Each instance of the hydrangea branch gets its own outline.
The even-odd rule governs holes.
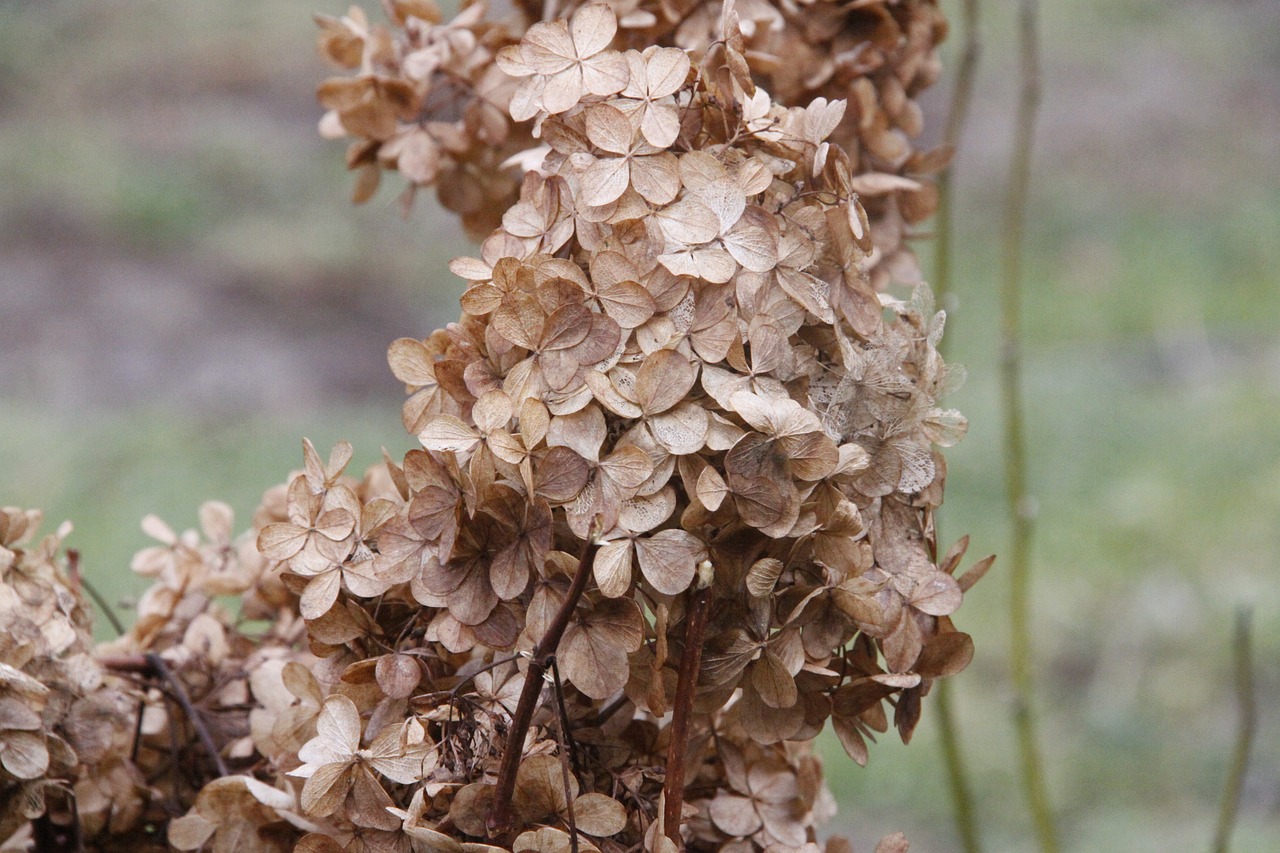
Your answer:
[[[1023,278],[1022,253],[1035,126],[1041,96],[1037,0],[1021,0],[1019,14],[1020,91],[1003,226],[1001,297],[1001,384],[1005,426],[1004,451],[1007,509],[1011,525],[1009,556],[1011,583],[1010,612],[1010,662],[1014,694],[1014,718],[1022,782],[1042,853],[1056,853],[1058,845],[1037,737],[1033,703],[1033,670],[1029,618],[1029,588],[1035,506],[1028,489],[1026,442],[1021,391],[1022,345],[1021,311]]]
[[[487,818],[487,828],[493,835],[505,832],[511,824],[511,803],[524,743],[548,669],[591,575],[591,559],[598,545],[596,538],[597,530],[595,525],[583,543],[576,569],[568,592],[544,634],[533,649],[520,696],[506,739],[491,808]]]
[[[67,555],[68,567],[68,572],[74,583],[79,584],[88,594],[102,613],[118,636],[122,636],[125,632],[125,628],[104,596],[83,574],[79,569],[80,555],[77,549],[68,549]]]
[[[213,762],[219,777],[229,776],[229,771],[199,711],[192,702],[184,684],[158,654],[148,652],[144,657],[153,674],[168,685],[171,693],[194,729],[203,747]]]
[[[811,742],[830,720],[850,758],[867,763],[867,738],[892,726],[909,742],[931,686],[968,666],[974,643],[951,619],[990,559],[957,576],[967,539],[939,555],[932,519],[945,491],[945,450],[965,435],[964,415],[939,405],[961,378],[936,352],[945,326],[908,246],[936,206],[931,178],[947,152],[915,148],[924,117],[916,96],[937,79],[945,21],[933,0],[810,5],[692,3],[678,22],[655,0],[628,9],[562,0],[546,22],[542,0],[494,22],[483,3],[466,4],[450,22],[429,0],[386,0],[387,25],[371,23],[360,9],[320,19],[324,54],[354,74],[322,83],[323,133],[354,139],[347,156],[363,199],[386,169],[438,194],[484,244],[449,267],[467,282],[456,324],[390,345],[388,363],[407,388],[402,422],[422,447],[350,476],[351,444],[339,441],[326,460],[304,439],[304,470],[269,492],[241,537],[225,503],[201,506],[200,529],[179,533],[152,515],[142,525],[157,544],[136,554],[132,569],[153,579],[125,636],[93,649],[83,591],[69,585],[58,556],[69,525],[29,547],[40,513],[0,507],[0,617],[14,621],[16,643],[0,633],[6,713],[0,733],[0,839],[46,810],[17,812],[5,804],[76,779],[104,793],[77,802],[91,842],[195,850],[261,841],[252,853],[449,849],[475,842],[489,849],[785,849],[819,853],[813,837],[833,810]],[[210,749],[241,773],[181,760],[176,704],[204,712]],[[555,725],[536,726],[549,668],[557,676]],[[685,756],[696,692],[700,748]],[[835,65],[858,46],[851,77]],[[523,674],[508,656],[532,649]],[[139,703],[149,721],[130,733]],[[241,617],[219,605],[238,595]]]
[[[705,641],[710,600],[710,586],[708,582],[690,594],[687,613],[684,651],[681,658],[672,720],[664,786],[664,827],[666,835],[678,849],[681,843],[680,832],[689,741],[689,724],[692,716],[698,676],[701,666],[702,648]]]

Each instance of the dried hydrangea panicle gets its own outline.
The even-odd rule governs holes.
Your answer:
[[[879,0],[847,5],[826,0],[798,5],[780,2],[663,4],[653,0],[572,1],[557,6],[563,19],[545,20],[543,4],[521,2],[497,17],[482,3],[467,3],[455,19],[445,22],[435,6],[389,4],[391,27],[372,26],[357,7],[344,17],[319,16],[321,53],[337,66],[357,71],[355,78],[331,78],[320,86],[320,102],[329,110],[320,126],[326,137],[356,137],[347,155],[348,166],[358,171],[356,200],[367,200],[376,188],[380,169],[398,169],[413,188],[436,186],[444,206],[460,214],[472,236],[481,237],[515,201],[519,184],[512,164],[531,163],[544,116],[569,113],[585,99],[618,95],[608,109],[595,110],[593,144],[609,156],[595,159],[593,178],[581,200],[592,207],[613,203],[630,180],[641,197],[657,204],[670,189],[670,159],[660,156],[680,134],[681,108],[676,99],[695,57],[722,50],[717,40],[728,31],[735,48],[725,55],[747,96],[740,108],[747,130],[767,140],[798,132],[829,138],[850,156],[852,187],[863,200],[874,245],[865,263],[877,292],[893,280],[914,284],[922,278],[907,241],[913,226],[929,218],[936,206],[936,191],[926,177],[946,163],[948,151],[920,151],[912,145],[923,129],[917,96],[940,76],[936,46],[947,34],[936,0]],[[770,114],[774,102],[789,106],[825,103],[829,110],[808,114],[808,127],[794,127]],[[631,119],[626,130],[610,117],[616,109]],[[750,72],[741,57],[752,56]]]
[[[820,98],[807,107],[777,107],[746,73],[745,41],[734,34],[703,54],[609,49],[613,12],[600,4],[532,30],[501,59],[524,80],[518,112],[536,125],[548,149],[479,256],[451,264],[467,280],[461,321],[422,341],[397,340],[388,359],[410,394],[404,422],[423,447],[386,466],[397,487],[371,536],[362,532],[371,496],[345,492],[316,456],[290,490],[290,522],[264,530],[263,549],[293,570],[316,652],[349,699],[329,694],[303,753],[304,810],[313,820],[353,811],[372,830],[385,831],[362,802],[392,805],[408,835],[433,840],[441,825],[492,844],[557,847],[580,832],[572,806],[605,795],[604,780],[631,773],[634,815],[611,835],[626,845],[653,835],[658,800],[680,792],[642,769],[666,763],[668,723],[641,723],[631,706],[659,715],[682,704],[695,711],[687,781],[721,793],[694,804],[683,838],[711,850],[749,843],[802,845],[828,808],[813,758],[791,742],[811,739],[830,716],[850,755],[865,762],[865,734],[887,729],[886,701],[896,702],[897,728],[908,739],[930,681],[963,669],[972,643],[949,623],[963,588],[952,576],[960,555],[936,562],[930,520],[944,469],[933,448],[958,438],[964,421],[936,405],[949,384],[936,348],[942,322],[920,289],[906,302],[876,295],[868,276],[872,233],[856,191],[852,160],[830,139],[848,115],[844,103]],[[362,751],[415,724],[434,747],[420,782],[443,795],[404,800],[393,775],[360,773]],[[694,691],[676,683],[699,578],[708,586],[705,651]],[[346,573],[359,562],[357,540],[373,555],[370,588]],[[323,599],[306,596],[321,575],[334,578]],[[539,696],[545,671],[557,699]],[[338,739],[322,757],[322,728]],[[680,120],[674,136],[667,124],[673,104]]]
[[[18,627],[0,640],[0,789],[38,807],[0,812],[0,839],[43,809],[77,809],[85,835],[149,851],[158,824],[176,849],[558,851],[820,849],[811,839],[834,807],[808,742],[830,721],[848,754],[865,764],[868,737],[893,725],[909,740],[932,682],[963,670],[973,645],[951,618],[990,559],[956,577],[967,541],[939,556],[931,515],[942,499],[945,448],[963,436],[964,419],[938,402],[960,378],[936,353],[944,321],[922,286],[900,300],[884,286],[918,279],[901,240],[932,205],[922,174],[942,161],[910,148],[920,123],[913,97],[933,79],[942,27],[933,2],[689,4],[679,12],[648,0],[564,4],[560,20],[521,3],[498,21],[476,2],[448,23],[429,0],[387,0],[390,27],[371,25],[360,10],[321,20],[321,51],[356,75],[324,84],[325,133],[357,138],[347,157],[367,198],[384,167],[437,190],[473,233],[488,233],[477,255],[450,265],[466,283],[460,320],[422,340],[396,340],[387,359],[409,394],[401,417],[422,447],[349,477],[352,448],[341,442],[326,461],[304,441],[303,470],[266,494],[248,532],[234,538],[230,509],[212,502],[200,510],[200,531],[177,532],[152,516],[143,529],[160,543],[138,554],[133,568],[153,581],[131,630],[90,656],[78,587],[59,567],[59,535],[26,547],[36,517],[14,509],[0,514],[0,611]],[[906,840],[890,836],[877,849],[903,851]],[[240,615],[217,601],[240,595]]]
[[[77,558],[61,552],[72,525],[64,523],[55,532],[34,540],[42,519],[39,512],[4,506],[0,511],[0,647],[0,844],[30,820],[56,818],[66,826],[75,812],[71,786],[89,776],[109,774],[130,746],[132,730],[129,713],[138,699],[127,683],[110,675],[93,656],[89,611],[83,596]]]

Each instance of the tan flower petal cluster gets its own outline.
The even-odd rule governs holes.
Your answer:
[[[320,20],[322,51],[357,74],[322,86],[326,131],[358,138],[348,158],[369,191],[382,166],[437,189],[472,231],[487,232],[477,254],[450,265],[465,283],[459,320],[425,338],[393,342],[387,360],[408,391],[401,419],[421,447],[350,477],[351,446],[340,442],[326,460],[304,440],[302,470],[266,494],[248,532],[235,537],[229,507],[206,503],[198,531],[177,532],[153,516],[142,527],[158,544],[138,553],[132,568],[153,581],[128,632],[92,651],[73,559],[59,556],[62,532],[29,548],[32,513],[0,513],[0,843],[70,825],[68,843],[99,849],[419,853],[423,851],[788,851],[847,853],[847,842],[813,840],[833,806],[809,743],[829,723],[854,761],[868,761],[867,739],[893,726],[908,741],[933,681],[962,671],[974,647],[951,619],[990,558],[956,576],[968,542],[940,554],[933,521],[946,478],[941,449],[960,439],[966,422],[940,402],[961,377],[936,352],[944,322],[923,285],[886,291],[889,282],[915,283],[901,239],[931,204],[910,139],[919,131],[914,95],[933,78],[941,21],[932,2],[660,4],[645,0],[565,5],[558,19],[521,4],[498,22],[477,2],[447,24],[430,0],[386,0],[392,28],[371,26],[359,10]],[[525,175],[504,178],[498,163],[517,153]],[[891,835],[876,850],[902,852],[906,841]]]
[[[320,52],[335,65],[355,72],[355,77],[331,77],[318,88],[318,99],[327,111],[319,124],[322,135],[331,138],[355,137],[346,154],[347,166],[358,173],[352,200],[364,203],[377,191],[381,170],[396,169],[410,182],[404,200],[409,205],[417,188],[435,186],[442,205],[458,214],[471,233],[485,233],[509,205],[519,180],[503,169],[504,161],[530,147],[527,129],[513,127],[507,108],[517,84],[495,64],[497,52],[514,41],[501,23],[486,19],[487,3],[468,2],[454,19],[446,22],[433,0],[390,0],[385,4],[392,27],[370,24],[362,9],[353,6],[345,17],[318,15]]]
[[[610,111],[597,111],[594,170],[580,199],[595,207],[615,200],[639,168],[633,189],[655,205],[671,185],[667,158],[649,159],[673,145],[681,128],[681,107],[676,98],[694,58],[714,49],[725,27],[721,4],[646,0],[573,0],[557,5],[563,19],[545,21],[543,4],[522,0],[498,16],[482,2],[466,2],[456,19],[445,23],[433,2],[390,2],[390,27],[371,25],[357,6],[342,18],[319,16],[321,52],[337,65],[357,71],[356,77],[329,79],[319,89],[320,102],[330,111],[320,125],[325,135],[357,137],[347,156],[348,167],[359,171],[356,196],[361,202],[373,194],[380,168],[398,169],[413,187],[436,186],[444,206],[460,214],[473,235],[484,235],[514,202],[521,169],[537,168],[540,115],[562,115],[586,97],[620,96],[611,105],[630,119],[630,130],[620,125]],[[868,217],[874,245],[864,262],[874,291],[883,291],[890,281],[917,284],[921,273],[907,243],[912,227],[930,217],[936,206],[936,192],[927,177],[945,163],[950,152],[916,150],[914,140],[922,133],[922,112],[915,98],[941,74],[936,48],[947,28],[935,0],[871,0],[867,2],[740,0],[734,8],[740,23],[738,56],[752,56],[751,77],[762,90],[746,85],[742,116],[748,130],[767,138],[822,136],[841,146],[850,159],[853,184]],[[770,114],[772,103],[809,104],[819,100],[841,106],[824,116],[814,111],[802,127],[783,123]]]
[[[72,527],[65,523],[54,533],[32,542],[42,520],[39,512],[4,506],[0,511],[0,803],[0,842],[10,837],[32,817],[55,813],[65,821],[75,814],[76,794],[70,792],[89,776],[110,774],[131,743],[132,727],[127,714],[138,698],[128,684],[107,674],[93,655],[89,615],[80,591],[77,566],[65,563],[58,551]]]

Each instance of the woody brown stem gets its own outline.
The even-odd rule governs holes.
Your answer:
[[[159,655],[154,653],[146,653],[145,658],[157,676],[168,684],[173,695],[196,732],[199,739],[214,763],[219,777],[228,776],[229,772],[206,726],[198,709],[192,703],[186,691],[185,687]]]
[[[555,729],[557,740],[566,807],[565,811],[569,828],[570,842],[570,853],[579,853],[578,837],[574,807],[574,796],[571,783],[571,774],[569,758],[569,748],[567,744],[567,717],[558,715],[555,719]],[[560,689],[559,681],[557,675],[555,684],[558,697]],[[552,671],[554,675],[557,671],[554,656],[552,662]]]
[[[180,707],[195,731],[202,745],[213,761],[219,777],[230,775],[229,771],[203,721],[202,715],[192,702],[183,684],[158,654],[146,653],[142,655],[104,656],[98,659],[105,668],[124,673],[131,673],[157,679],[166,685],[168,694]],[[135,735],[135,752],[137,747],[137,736]]]
[[[84,853],[85,849],[83,833],[75,796],[69,789],[54,789],[49,797],[65,797],[69,820],[66,824],[57,822],[51,813],[47,812],[31,821],[33,849],[35,853]]]
[[[686,617],[685,640],[674,701],[664,785],[664,828],[666,836],[679,848],[681,844],[680,832],[689,731],[703,646],[706,634],[710,596],[710,587],[704,587],[693,592]]]
[[[113,628],[118,636],[122,636],[127,632],[109,603],[101,593],[80,571],[80,552],[75,549],[67,549],[68,573],[73,583],[78,584],[92,599]]]
[[[550,663],[555,698],[557,702],[561,733],[567,744],[568,756],[574,777],[581,786],[583,778],[582,770],[579,764],[577,754],[577,746],[570,729],[570,720],[564,697],[564,691],[556,658],[552,655]]]
[[[537,704],[546,672],[586,586],[590,573],[591,558],[596,548],[594,524],[579,554],[579,562],[566,597],[554,616],[545,634],[534,647],[512,723],[507,735],[492,804],[486,823],[490,835],[494,836],[509,830],[511,822],[511,804],[517,773],[525,739]]]

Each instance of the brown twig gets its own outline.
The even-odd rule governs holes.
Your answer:
[[[523,752],[524,741],[533,717],[547,670],[586,586],[591,573],[591,558],[597,545],[594,524],[580,551],[578,565],[566,597],[554,616],[546,632],[534,647],[525,676],[525,680],[505,743],[492,804],[486,823],[490,835],[495,836],[507,831],[511,823],[511,804],[519,762]]]
[[[945,167],[938,177],[938,207],[936,215],[935,254],[933,289],[939,304],[946,308],[946,296],[950,293],[952,281],[953,208],[954,198],[953,180],[955,151],[958,147],[969,112],[981,50],[978,25],[979,17],[979,0],[964,0],[962,17],[963,45],[942,142],[952,149],[952,162]]]
[[[561,729],[568,746],[570,762],[573,774],[581,786],[583,777],[577,754],[577,745],[571,732],[569,714],[565,703],[563,686],[559,672],[557,660],[553,654],[550,661],[554,692],[557,703]]]
[[[80,569],[80,552],[76,549],[67,549],[68,573],[72,581],[84,589],[95,603],[116,632],[117,636],[123,636],[126,631],[123,625],[105,598],[83,574]]]
[[[195,730],[200,741],[214,763],[219,777],[230,775],[217,747],[204,723],[202,715],[192,702],[183,684],[158,654],[148,652],[145,657],[159,677],[169,684],[174,697]]]
[[[60,786],[47,792],[46,797],[50,799],[59,795],[66,797],[69,821],[65,824],[57,822],[49,811],[31,821],[33,849],[35,853],[84,853],[85,849],[82,824],[79,818],[77,802],[73,791]]]
[[[1030,178],[1031,156],[1041,91],[1036,0],[1021,0],[1019,11],[1019,44],[1021,85],[1003,227],[1001,306],[1001,379],[1005,426],[1004,448],[1007,509],[1011,524],[1009,567],[1011,578],[1010,613],[1010,662],[1014,694],[1014,722],[1017,738],[1022,782],[1042,853],[1055,853],[1059,848],[1039,750],[1033,707],[1033,683],[1029,621],[1029,583],[1034,504],[1027,487],[1026,444],[1021,393],[1021,354],[1022,250]]]
[[[688,749],[689,725],[692,715],[702,650],[706,634],[711,588],[707,585],[697,589],[692,593],[686,617],[685,640],[674,701],[664,785],[664,830],[667,837],[679,849],[681,845],[681,825],[686,761]]]
[[[566,817],[569,828],[570,842],[570,853],[579,853],[579,849],[571,779],[574,775],[570,768],[569,749],[567,743],[567,728],[566,717],[555,715],[555,726],[563,786],[566,800]],[[552,662],[552,670],[553,674],[557,672],[554,656]],[[558,674],[556,678],[558,693]]]
[[[1254,686],[1251,633],[1252,613],[1247,607],[1237,612],[1232,646],[1235,672],[1236,689],[1240,716],[1237,737],[1225,785],[1212,848],[1213,853],[1227,853],[1238,812],[1241,794],[1248,767],[1250,753],[1257,727],[1257,710]]]
[[[230,775],[228,770],[207,728],[199,711],[191,701],[185,687],[159,655],[149,652],[139,658],[132,656],[125,657],[103,658],[101,662],[105,667],[123,671],[142,672],[151,674],[168,684],[170,694],[180,707],[194,729],[202,745],[211,758],[220,777]]]

